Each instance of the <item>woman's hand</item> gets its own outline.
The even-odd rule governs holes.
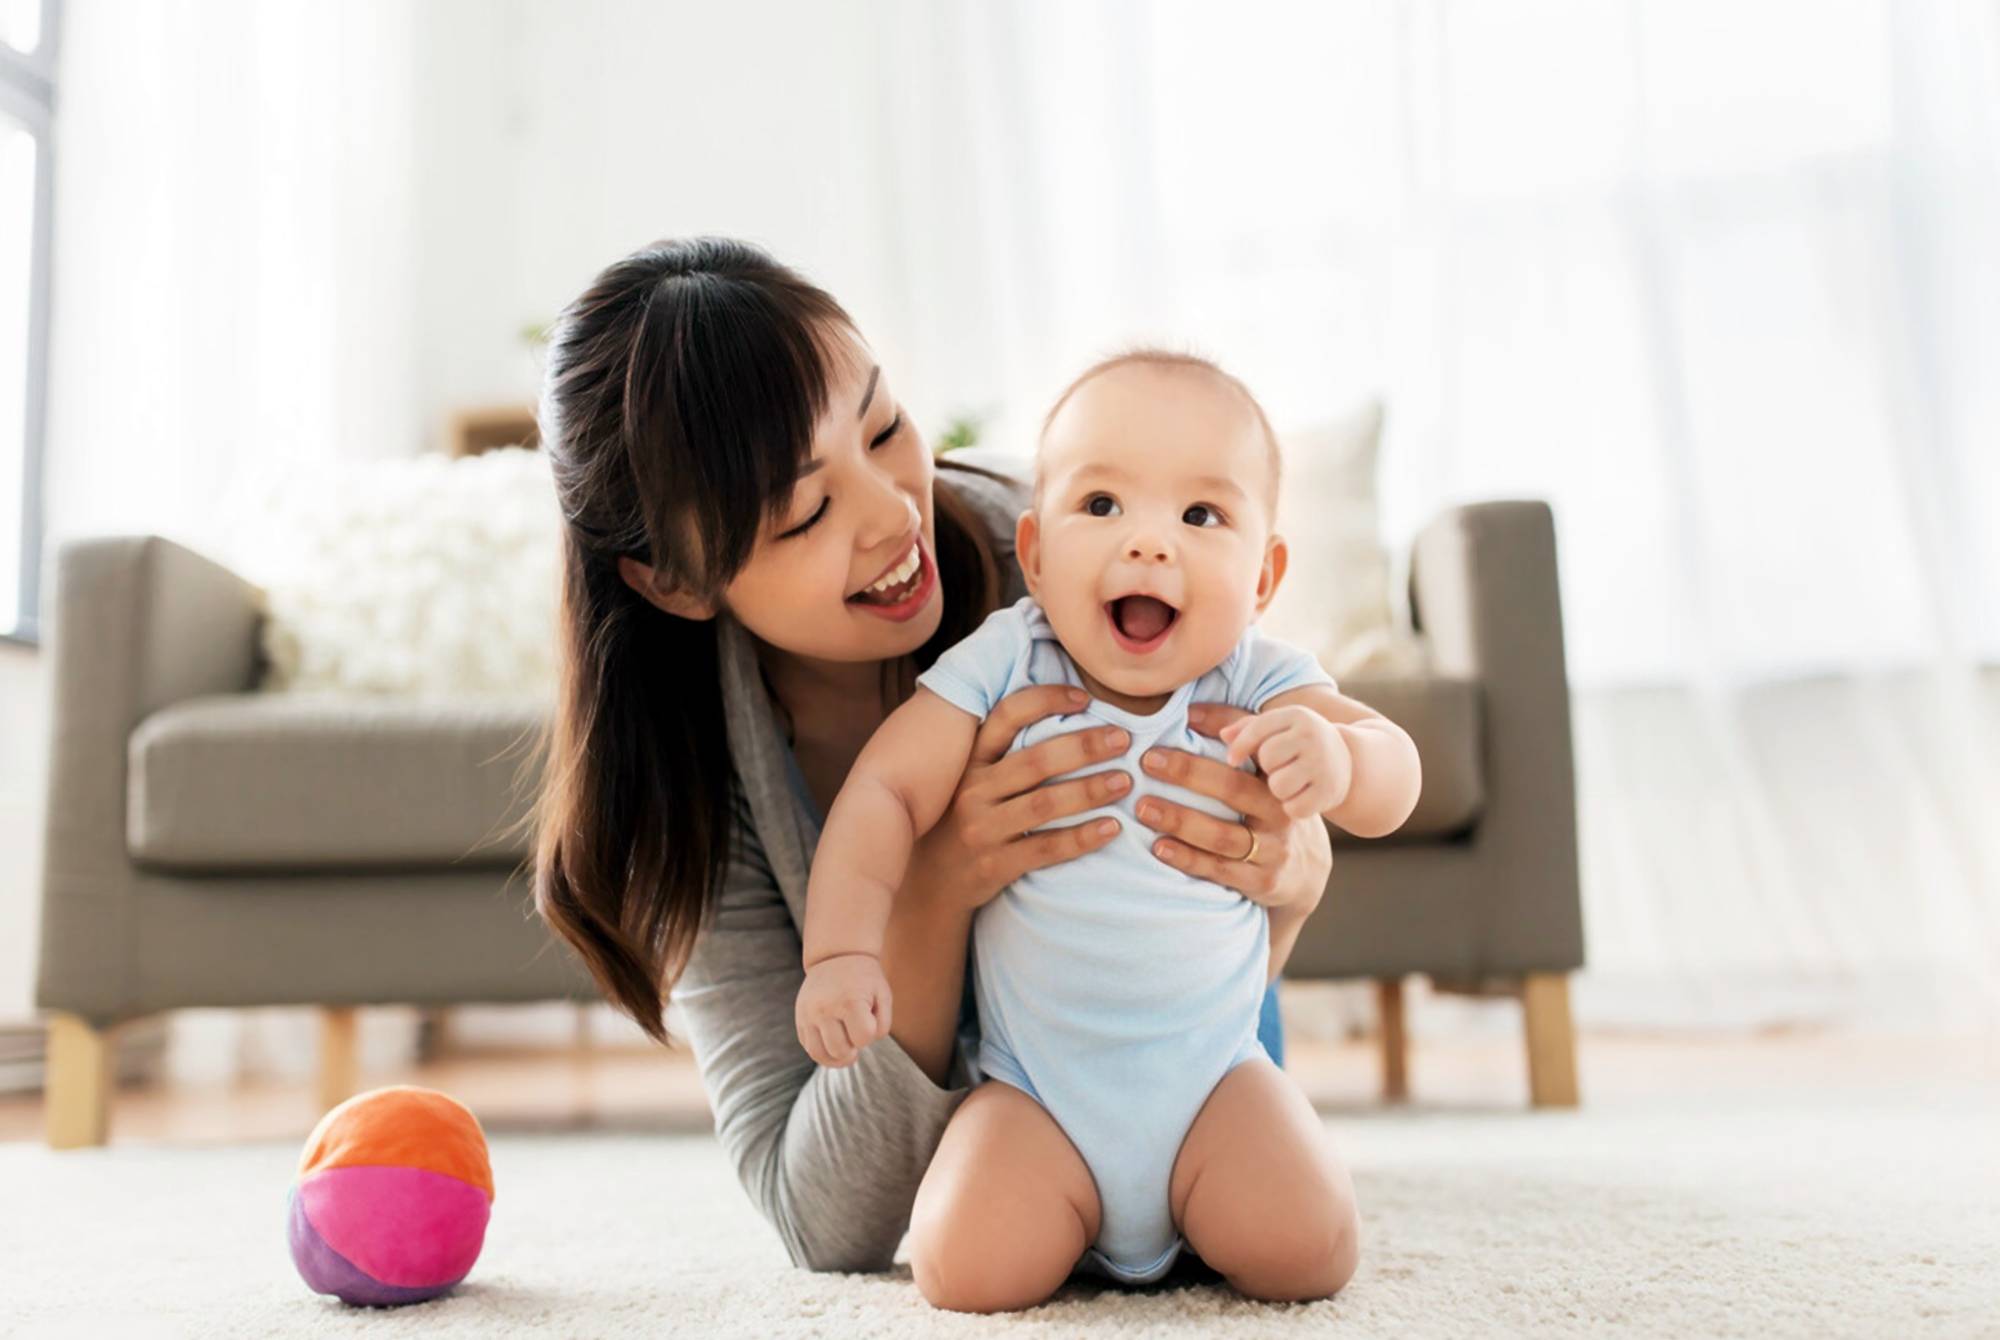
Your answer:
[[[969,763],[942,818],[916,845],[902,889],[950,899],[967,911],[982,906],[1022,874],[1100,848],[1117,834],[1119,822],[1108,818],[1030,833],[1046,822],[1105,805],[1130,790],[1131,776],[1125,769],[1106,769],[1046,786],[1047,779],[1122,754],[1130,743],[1126,732],[1116,727],[1093,727],[1066,733],[1011,754],[1006,751],[1022,728],[1046,716],[1080,710],[1089,700],[1080,691],[1059,684],[1026,687],[1002,699],[978,730]]]
[[[1330,838],[1317,812],[1291,818],[1265,778],[1200,754],[1166,747],[1148,749],[1141,760],[1149,775],[1215,798],[1244,816],[1242,822],[1229,822],[1154,794],[1140,801],[1138,819],[1165,836],[1152,843],[1154,854],[1176,868],[1234,889],[1268,909],[1301,917],[1315,908],[1324,891],[1331,868]],[[1190,728],[1219,740],[1221,729],[1251,713],[1223,703],[1197,703],[1189,707]],[[1242,859],[1253,850],[1252,835],[1256,838],[1253,861]]]

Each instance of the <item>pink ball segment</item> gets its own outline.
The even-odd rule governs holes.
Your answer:
[[[325,1113],[304,1146],[297,1179],[288,1192],[287,1235],[293,1261],[308,1286],[354,1305],[390,1306],[423,1301],[444,1293],[467,1276],[482,1247],[494,1195],[488,1150],[478,1120],[461,1102],[435,1090],[399,1084],[357,1095]]]

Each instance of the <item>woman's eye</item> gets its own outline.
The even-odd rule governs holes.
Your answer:
[[[1223,524],[1223,518],[1218,510],[1205,504],[1196,504],[1190,506],[1183,514],[1183,521],[1187,520],[1190,514],[1202,514],[1214,518],[1214,525]],[[1207,528],[1207,523],[1200,521],[1190,523],[1200,527]]]
[[[870,442],[871,449],[887,441],[899,431],[903,424],[903,416],[900,409],[890,424]]]
[[[820,519],[826,511],[827,500],[823,499],[820,505],[808,519],[796,527],[782,533],[779,538],[791,538],[802,534],[811,529]]]
[[[1084,507],[1087,513],[1094,516],[1103,517],[1117,514],[1118,506],[1116,501],[1106,494],[1098,493],[1087,498]],[[1108,511],[1099,509],[1097,505],[1100,501],[1106,504],[1113,510]]]

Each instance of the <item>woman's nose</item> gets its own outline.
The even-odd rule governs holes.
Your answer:
[[[902,488],[896,476],[888,471],[870,471],[871,482],[869,544],[884,544],[909,534],[921,522],[921,514],[913,500]]]

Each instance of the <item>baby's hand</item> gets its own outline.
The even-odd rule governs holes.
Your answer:
[[[1272,793],[1292,819],[1322,814],[1346,802],[1353,780],[1352,754],[1340,727],[1309,707],[1293,704],[1242,717],[1222,728],[1217,737],[1228,743],[1228,763],[1238,767],[1254,754]]]
[[[840,1068],[854,1062],[861,1049],[890,1032],[891,991],[877,957],[859,952],[833,956],[810,966],[796,1002],[795,1021],[800,1041],[816,1064]]]

